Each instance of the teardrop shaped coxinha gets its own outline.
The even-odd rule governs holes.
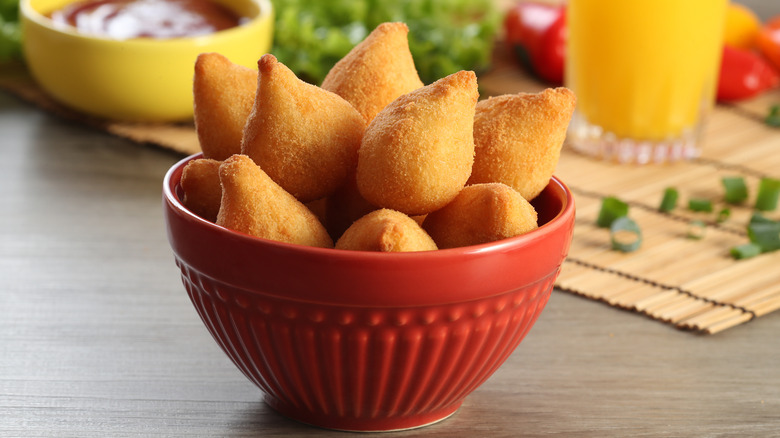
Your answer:
[[[357,172],[358,189],[365,199],[374,204],[413,215],[425,214],[439,209],[451,201],[463,188],[471,173],[474,157],[473,123],[478,95],[476,74],[471,71],[459,71],[422,88],[399,97],[382,110],[367,127],[359,152]]]

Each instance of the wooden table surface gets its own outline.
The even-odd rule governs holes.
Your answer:
[[[159,436],[216,437],[269,437],[356,436],[304,426],[278,415],[262,402],[261,392],[236,369],[207,332],[186,295],[165,236],[160,202],[163,173],[182,156],[159,148],[144,146],[54,118],[5,94],[0,94],[0,437],[136,437]],[[780,311],[710,337],[683,332],[644,317],[556,290],[536,325],[508,361],[447,420],[425,428],[381,436],[469,437],[568,436],[584,437],[669,436],[673,437],[780,436]]]

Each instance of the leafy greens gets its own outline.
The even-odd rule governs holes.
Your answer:
[[[320,84],[331,67],[382,22],[401,21],[410,27],[409,41],[410,49],[422,81],[427,84],[459,70],[480,70],[488,66],[494,39],[500,23],[500,13],[492,0],[346,0],[315,2],[300,0],[274,0],[276,18],[273,51],[274,55],[301,78],[315,84]]]
[[[21,33],[19,25],[19,0],[0,0],[0,62],[16,59],[21,57]]]

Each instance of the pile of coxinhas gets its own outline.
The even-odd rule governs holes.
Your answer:
[[[480,100],[475,72],[459,71],[426,86],[419,79],[408,45],[408,27],[402,23],[383,23],[336,64],[319,87],[303,81],[271,54],[263,55],[256,70],[234,64],[218,53],[201,54],[195,64],[194,83],[195,123],[204,158],[188,162],[181,179],[185,206],[201,217],[229,229],[267,239],[303,245],[365,251],[424,251],[480,244],[520,235],[537,228],[537,213],[529,202],[547,186],[556,166],[575,104],[575,95],[566,88],[547,89],[539,93],[519,93]]]

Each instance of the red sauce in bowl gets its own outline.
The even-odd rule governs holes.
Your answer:
[[[87,0],[73,3],[51,13],[50,17],[56,24],[73,26],[81,33],[122,40],[136,38],[155,38],[162,39],[203,35],[237,26],[245,20],[227,7],[210,0]]]

